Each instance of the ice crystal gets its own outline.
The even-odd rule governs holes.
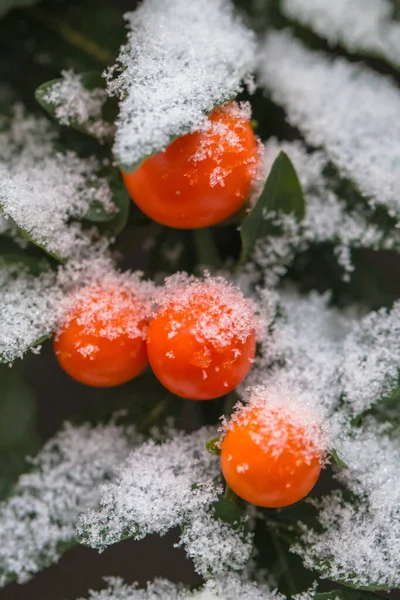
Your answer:
[[[380,57],[400,67],[400,23],[393,20],[393,4],[388,0],[337,0],[333,2],[327,2],[323,0],[284,0],[282,4],[282,11],[290,18],[310,28],[320,36],[326,38],[331,45],[341,45],[351,52],[360,53]]]
[[[102,116],[102,110],[108,96],[106,90],[99,87],[91,89],[87,89],[83,84],[81,75],[75,73],[71,70],[61,72],[62,79],[48,87],[43,99],[50,104],[54,105],[56,118],[63,125],[77,124],[79,127],[83,127],[87,132],[96,137],[101,141],[105,138],[110,137],[114,132],[114,125],[105,121]]]
[[[99,485],[114,475],[115,469],[127,455],[134,442],[139,440],[133,429],[120,427],[112,423],[105,426],[100,425],[94,428],[85,425],[78,427],[67,425],[51,440],[47,442],[38,456],[32,461],[33,467],[31,472],[21,476],[11,496],[0,505],[0,585],[4,585],[11,579],[16,578],[21,584],[49,564],[57,561],[62,551],[74,541],[76,523],[81,512],[96,505],[99,499]]]
[[[231,574],[225,577],[210,580],[199,590],[190,591],[179,584],[175,584],[164,579],[157,579],[153,582],[149,583],[145,589],[139,589],[137,584],[126,585],[121,578],[110,577],[106,579],[108,587],[100,591],[91,591],[88,600],[236,600],[240,598],[244,600],[284,600],[283,596],[271,591],[265,586]]]
[[[247,30],[236,15],[229,0],[172,0],[160,3],[156,0],[145,0],[135,12],[127,13],[126,17],[130,31],[126,45],[122,47],[117,63],[118,75],[114,78],[115,69],[109,74],[108,92],[121,96],[120,109],[114,150],[119,162],[128,166],[140,161],[143,157],[164,149],[173,137],[202,126],[205,117],[215,106],[235,96],[241,88],[241,81],[252,68],[255,50],[255,39],[253,33]]]
[[[66,258],[89,245],[91,241],[90,235],[84,232],[78,223],[69,224],[70,218],[83,219],[91,204],[95,201],[111,212],[114,208],[107,179],[96,176],[100,163],[93,157],[81,159],[72,150],[65,153],[56,152],[53,145],[54,135],[47,121],[27,116],[21,106],[16,105],[9,129],[0,133],[0,207],[8,217],[12,219],[21,231],[35,243],[58,257]]]
[[[338,449],[349,468],[341,471],[337,478],[355,495],[350,501],[344,497],[341,491],[332,492],[315,504],[319,509],[318,520],[323,529],[317,530],[305,526],[301,542],[292,549],[301,554],[306,566],[322,571],[323,575],[333,580],[344,581],[356,587],[364,587],[374,586],[386,589],[399,587],[400,582],[398,566],[400,562],[400,514],[399,510],[400,490],[400,479],[398,466],[400,458],[400,449],[398,438],[394,438],[371,418],[360,430],[347,431],[343,427]]]
[[[316,147],[324,147],[328,157],[337,167],[342,175],[353,181],[362,194],[368,198],[371,205],[384,205],[392,216],[400,218],[400,148],[398,141],[400,134],[400,100],[397,88],[390,79],[377,74],[363,66],[352,64],[341,58],[331,59],[321,53],[309,51],[287,32],[275,32],[269,34],[260,52],[259,61],[260,82],[270,90],[274,100],[282,104],[287,111],[289,120],[302,131],[309,143]]]
[[[165,534],[169,529],[179,525],[184,528],[181,539],[198,572],[204,575],[219,574],[229,569],[243,567],[249,557],[251,546],[248,535],[242,535],[221,522],[213,522],[213,506],[222,490],[213,480],[220,474],[217,457],[208,454],[204,445],[213,432],[206,428],[189,435],[176,433],[173,438],[160,445],[150,440],[131,453],[120,470],[117,482],[103,486],[100,508],[89,512],[81,517],[78,531],[89,546],[101,549],[127,536],[139,539],[151,533]]]

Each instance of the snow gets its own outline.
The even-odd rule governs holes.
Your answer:
[[[400,447],[398,439],[398,432],[385,432],[385,428],[371,418],[359,429],[348,430],[344,428],[338,448],[341,455],[350,468],[341,471],[337,478],[354,494],[350,501],[339,491],[332,492],[316,504],[319,509],[318,520],[323,530],[318,532],[305,526],[301,542],[292,549],[301,554],[306,566],[322,570],[324,576],[331,579],[345,581],[357,587],[377,586],[385,589],[396,588],[400,583],[398,566],[400,561],[400,514],[399,510],[400,490],[399,462],[400,458]]]
[[[49,252],[63,259],[82,251],[90,245],[93,235],[83,231],[79,223],[69,224],[71,218],[82,219],[92,203],[96,201],[110,212],[115,210],[107,180],[96,175],[101,165],[95,157],[81,158],[71,151],[62,153],[55,150],[54,146],[55,136],[47,120],[28,116],[20,105],[15,105],[10,127],[0,133],[0,209],[13,220],[20,230],[36,244],[44,248]]]
[[[359,247],[378,249],[380,248],[391,249],[400,247],[400,230],[395,228],[388,231],[371,222],[371,216],[364,206],[357,205],[350,210],[345,203],[332,189],[332,184],[323,174],[329,163],[327,156],[322,151],[309,152],[301,141],[279,142],[272,137],[266,144],[264,162],[267,174],[280,151],[284,151],[288,155],[296,170],[302,187],[306,202],[306,216],[300,223],[293,216],[281,214],[266,216],[283,231],[279,237],[271,236],[258,240],[252,255],[250,265],[246,268],[252,268],[252,262],[263,268],[265,282],[272,286],[283,276],[297,253],[307,250],[313,244],[328,242],[335,245],[335,254],[338,262],[344,270],[344,276],[347,277],[352,271],[351,249]]]
[[[365,67],[350,63],[341,58],[331,59],[321,53],[309,51],[287,32],[272,32],[267,37],[259,53],[259,82],[269,90],[274,101],[283,105],[292,124],[300,129],[309,144],[317,148],[322,147],[330,160],[334,163],[343,177],[350,179],[367,199],[371,206],[384,205],[391,216],[400,219],[400,146],[398,141],[400,137],[400,99],[397,88],[389,78],[377,74]]]
[[[137,10],[126,14],[129,31],[127,43],[122,47],[116,66],[108,74],[108,92],[120,96],[120,107],[114,151],[119,162],[130,167],[147,156],[166,148],[173,137],[203,127],[205,117],[215,106],[235,97],[241,88],[241,82],[254,66],[255,48],[255,35],[242,24],[229,0],[172,0],[160,3],[156,0],[144,0]]]
[[[115,129],[114,125],[103,120],[102,111],[104,105],[108,97],[106,90],[99,87],[91,89],[87,89],[83,84],[81,75],[75,73],[71,70],[65,70],[61,72],[62,79],[49,86],[43,97],[44,101],[54,106],[56,119],[63,125],[67,125],[76,124],[101,141],[112,136]]]
[[[326,38],[330,45],[342,45],[350,52],[358,53],[380,57],[400,68],[400,22],[393,20],[393,4],[388,0],[335,0],[335,2],[327,2],[323,0],[283,0],[281,10],[288,17],[310,28],[320,36]]]
[[[21,476],[11,496],[0,504],[0,586],[4,586],[9,580],[16,579],[20,583],[24,583],[35,573],[58,560],[63,547],[74,543],[76,521],[82,511],[96,505],[99,499],[99,485],[113,476],[115,469],[126,456],[133,444],[141,440],[132,429],[111,424],[92,428],[86,424],[78,427],[67,424],[54,438],[47,442],[37,457],[32,461],[33,467],[32,471]]]
[[[38,275],[31,274],[28,269],[18,262],[12,264],[0,258],[0,317],[1,321],[0,338],[0,356],[2,362],[10,362],[21,357],[41,338],[49,335],[68,320],[78,300],[86,295],[88,290],[98,288],[100,281],[103,289],[118,288],[129,291],[139,298],[142,315],[149,314],[154,285],[141,279],[141,273],[132,273],[128,271],[120,273],[115,269],[113,262],[107,254],[104,245],[92,247],[87,257],[79,260],[71,260],[66,266],[61,266],[54,272],[44,265],[44,271]]]
[[[165,279],[164,286],[156,296],[158,303],[157,315],[168,316],[168,336],[173,338],[177,331],[186,323],[190,323],[191,331],[197,341],[202,342],[206,341],[216,348],[229,346],[235,341],[245,342],[257,327],[256,307],[252,301],[245,298],[239,288],[230,283],[224,277],[212,277],[206,272],[204,278],[199,278],[182,273],[178,273]],[[195,322],[192,315],[196,316]]]
[[[204,576],[220,575],[232,568],[243,568],[249,557],[251,550],[250,536],[239,529],[234,530],[225,524],[214,519],[212,506],[222,491],[220,484],[213,482],[220,472],[218,458],[206,452],[205,443],[216,431],[204,428],[191,434],[175,433],[172,438],[161,445],[149,440],[131,453],[120,469],[116,482],[104,485],[99,509],[90,511],[81,517],[77,531],[84,543],[101,550],[127,536],[140,539],[151,533],[165,534],[168,530],[179,525],[183,527],[180,544],[184,545],[198,572]]]
[[[271,591],[264,586],[235,575],[229,575],[226,577],[210,580],[199,590],[190,591],[179,584],[175,584],[164,579],[158,579],[149,583],[145,589],[139,589],[137,584],[128,585],[120,578],[112,577],[106,578],[108,587],[100,591],[90,591],[89,600],[236,600],[240,598],[244,600],[284,600],[283,596]]]

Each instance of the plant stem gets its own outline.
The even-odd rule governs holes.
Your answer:
[[[222,263],[210,228],[194,229],[193,231],[193,235],[196,251],[197,260],[199,265],[203,266],[220,267]]]
[[[104,48],[96,42],[86,37],[67,24],[61,22],[49,12],[39,7],[35,6],[24,9],[27,13],[58,34],[69,44],[78,48],[102,64],[107,65],[113,62],[116,58],[105,48]]]
[[[157,420],[166,409],[168,401],[171,395],[169,392],[164,398],[153,407],[149,414],[145,417],[140,425],[139,430],[143,432],[156,422]]]

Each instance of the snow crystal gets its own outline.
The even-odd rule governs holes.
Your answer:
[[[341,491],[334,491],[315,504],[319,509],[318,520],[323,530],[318,532],[303,526],[304,532],[300,543],[292,548],[302,556],[307,567],[321,570],[324,576],[334,580],[343,581],[357,587],[377,586],[387,589],[399,587],[400,581],[398,565],[400,564],[400,476],[398,467],[400,459],[400,446],[398,436],[394,437],[384,431],[382,426],[370,418],[360,430],[343,428],[338,450],[349,468],[341,471],[336,477],[354,494],[352,501],[346,500]]]
[[[64,258],[76,253],[78,249],[87,247],[91,241],[91,235],[84,233],[79,224],[67,225],[71,218],[82,219],[85,215],[93,201],[97,201],[108,211],[115,210],[107,180],[96,175],[100,165],[94,157],[80,159],[72,150],[65,153],[56,152],[53,146],[54,136],[47,121],[27,116],[18,104],[14,110],[14,115],[10,128],[0,134],[0,207],[32,241],[54,255]]]
[[[102,283],[105,288],[117,286],[130,291],[139,297],[144,311],[151,298],[153,284],[141,281],[141,274],[128,272],[120,273],[116,271],[110,258],[105,252],[105,248],[101,245],[92,247],[88,257],[78,260],[70,260],[68,264],[60,267],[54,272],[48,269],[37,275],[32,274],[20,263],[10,264],[0,260],[0,358],[2,362],[10,362],[20,357],[41,338],[47,336],[66,321],[78,298],[85,293],[85,289]]]
[[[252,440],[263,452],[279,457],[286,447],[288,437],[295,436],[299,443],[305,461],[310,462],[316,458],[320,459],[326,450],[327,440],[322,431],[322,417],[317,405],[307,405],[307,399],[282,388],[275,389],[272,385],[248,388],[249,397],[245,406],[239,405],[232,414],[229,422],[224,425],[223,430],[227,432],[236,427],[243,428],[256,423],[256,427],[250,429],[250,436]],[[246,470],[247,465],[239,465],[237,469]]]
[[[186,589],[180,584],[176,584],[163,579],[157,579],[147,585],[146,589],[139,589],[137,584],[125,584],[121,578],[111,577],[105,578],[108,584],[106,589],[99,591],[90,591],[89,600],[236,600],[240,598],[244,600],[284,600],[283,596],[272,592],[264,586],[229,573],[228,576],[208,581],[202,589],[191,591]]]
[[[216,522],[211,523],[212,506],[223,489],[213,481],[220,473],[218,457],[208,454],[204,445],[214,432],[206,428],[189,435],[176,433],[173,438],[159,446],[150,440],[132,452],[120,470],[117,482],[103,486],[100,508],[89,512],[81,517],[78,530],[82,538],[88,545],[101,549],[127,536],[139,539],[151,533],[165,534],[171,528],[180,525],[184,527],[181,540],[193,560],[196,569],[203,574],[214,572],[221,573],[232,567],[243,567],[249,557],[251,546],[248,535],[244,537],[241,533]],[[197,544],[201,532],[202,544]]]
[[[340,58],[332,60],[321,53],[311,52],[287,32],[275,33],[269,34],[260,52],[259,63],[260,82],[271,91],[273,99],[285,107],[290,121],[301,130],[310,144],[324,148],[329,158],[338,168],[342,174],[354,182],[362,194],[369,198],[371,205],[385,205],[392,216],[400,217],[400,147],[398,141],[400,134],[400,100],[398,89],[389,78],[376,74],[364,67],[349,63]]]
[[[173,0],[161,3],[157,0],[145,0],[135,12],[127,13],[126,17],[130,30],[127,43],[121,50],[116,67],[108,74],[108,92],[121,96],[120,109],[114,150],[119,162],[129,166],[152,154],[165,148],[173,137],[202,127],[205,117],[214,107],[237,95],[241,88],[241,80],[252,70],[255,52],[255,38],[253,33],[244,26],[236,15],[229,0]],[[116,68],[120,72],[113,78]]]
[[[388,0],[335,0],[335,2],[327,2],[323,0],[282,0],[282,11],[290,18],[304,25],[312,28],[314,32],[323,37],[332,45],[342,45],[349,51],[380,57],[400,67],[400,23],[393,20],[393,4]]]
[[[75,318],[81,328],[82,344],[78,350],[83,353],[87,352],[91,354],[98,349],[94,346],[92,334],[111,340],[123,335],[128,335],[131,339],[139,337],[145,338],[147,329],[146,325],[152,308],[152,294],[154,287],[152,283],[142,280],[142,273],[121,273],[110,270],[103,273],[88,285],[84,286],[72,295],[60,317],[57,335]],[[90,345],[85,344],[84,339],[87,335]]]
[[[342,383],[344,395],[344,399],[353,415],[357,415],[367,410],[375,403],[392,394],[398,387],[400,363],[400,302],[396,302],[390,311],[383,309],[366,315],[360,323],[355,324],[353,330],[346,340],[344,346],[344,357],[342,373]]]
[[[252,301],[245,298],[239,288],[231,284],[222,277],[211,277],[208,273],[201,279],[182,273],[178,273],[165,279],[165,285],[158,295],[158,305],[157,314],[169,314],[169,337],[174,337],[184,321],[190,319],[191,331],[199,342],[207,341],[215,346],[226,346],[231,344],[233,340],[239,340],[244,343],[257,327],[257,320],[255,314],[256,307]],[[196,316],[196,320],[192,324],[193,312]]]
[[[19,265],[8,265],[0,260],[0,362],[11,362],[22,355],[41,338],[49,335],[56,326],[57,314],[55,307],[59,306],[63,299],[61,291],[56,285],[56,277],[53,272],[47,271],[37,276],[32,275]]]
[[[105,426],[100,425],[94,428],[85,425],[78,427],[66,425],[62,431],[51,440],[47,442],[38,456],[34,459],[32,472],[21,476],[11,496],[0,505],[0,586],[5,585],[9,580],[14,579],[21,583],[25,582],[35,573],[59,559],[62,549],[73,542],[75,535],[75,526],[81,512],[96,505],[99,499],[98,486],[113,475],[115,469],[126,456],[134,441],[138,441],[135,432],[130,428],[123,428],[112,423]]]
[[[115,126],[103,120],[102,115],[102,110],[108,96],[105,89],[99,88],[88,89],[84,87],[81,75],[75,73],[71,70],[61,71],[62,79],[51,85],[43,96],[43,100],[48,103],[54,105],[56,118],[63,125],[71,125],[71,123],[75,123],[93,136],[97,137],[100,141],[114,134]]]
[[[301,142],[279,142],[272,137],[265,146],[265,169],[268,173],[280,150],[288,155],[296,170],[302,187],[306,202],[306,216],[300,223],[291,215],[280,214],[274,215],[268,214],[267,218],[280,229],[280,236],[268,236],[264,239],[259,239],[253,251],[252,262],[262,267],[264,280],[271,288],[286,272],[287,267],[293,260],[297,252],[305,251],[313,244],[328,242],[334,244],[337,261],[347,272],[352,271],[351,248],[360,247],[393,249],[400,246],[400,232],[397,228],[388,232],[369,222],[369,217],[364,207],[356,206],[349,210],[344,200],[340,199],[329,187],[329,183],[323,172],[328,165],[328,157],[322,152],[309,152]],[[253,267],[249,263],[247,270]]]

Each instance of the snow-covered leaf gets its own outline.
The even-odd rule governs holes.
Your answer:
[[[262,192],[256,204],[241,224],[242,251],[241,262],[246,262],[250,257],[257,240],[268,235],[271,225],[269,218],[280,213],[291,214],[298,220],[303,220],[305,213],[305,204],[300,183],[295,170],[288,156],[282,150],[275,160],[269,173]]]
[[[253,67],[255,51],[255,38],[253,33],[244,27],[229,0],[194,0],[189,3],[184,0],[172,0],[160,3],[156,0],[144,0],[135,12],[127,13],[126,17],[130,31],[126,45],[122,47],[116,67],[110,71],[108,81],[108,93],[120,96],[120,107],[114,151],[118,161],[125,171],[132,171],[144,158],[165,148],[175,137],[199,128],[204,124],[205,116],[216,106],[236,96],[241,89],[241,81]]]
[[[100,73],[92,72],[76,74],[72,71],[62,71],[62,78],[51,80],[40,85],[35,92],[36,99],[45,110],[62,125],[70,126],[82,132],[90,135],[102,141],[111,142],[115,132],[113,122],[117,114],[117,108],[112,105],[105,89],[106,83]]]
[[[81,512],[95,506],[99,499],[99,486],[111,477],[120,463],[126,456],[134,443],[140,440],[133,429],[122,427],[112,424],[92,428],[86,425],[78,427],[67,425],[51,440],[47,442],[41,452],[32,462],[33,469],[30,473],[22,475],[9,498],[0,504],[0,587],[14,579],[21,583],[25,582],[34,574],[58,560],[62,552],[75,543],[75,526]]]

